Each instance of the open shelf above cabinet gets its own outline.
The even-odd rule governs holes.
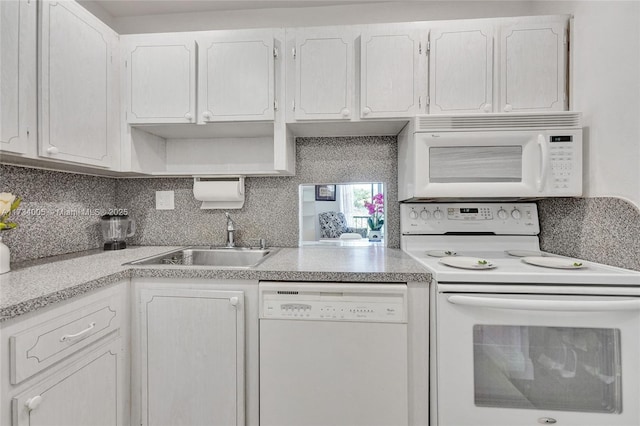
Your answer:
[[[200,126],[188,125],[180,126],[172,125],[164,126],[160,125],[131,127],[131,171],[157,176],[226,175],[293,175],[295,149],[293,135],[288,135],[276,138],[274,123],[223,123],[214,125]]]
[[[273,137],[274,133],[274,126],[273,122],[246,122],[240,123],[236,122],[216,123],[203,125],[181,124],[138,125],[134,127],[141,131],[166,139],[204,139],[227,138],[238,138]]]

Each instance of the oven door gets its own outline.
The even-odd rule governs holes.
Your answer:
[[[506,426],[545,424],[592,426],[639,425],[640,421],[639,403],[640,399],[640,297],[627,297],[460,293],[439,291],[437,301],[436,340],[437,362],[437,417],[439,425]]]

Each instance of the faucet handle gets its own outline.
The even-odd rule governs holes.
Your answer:
[[[225,215],[227,220],[227,230],[230,231],[235,231],[235,226],[233,221],[231,218],[229,213],[225,211]]]
[[[267,247],[266,239],[262,238],[258,238],[260,239],[251,240],[258,242],[260,250],[261,249],[266,249]]]

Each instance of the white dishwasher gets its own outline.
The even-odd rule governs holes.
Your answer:
[[[372,284],[261,282],[259,286],[260,314],[260,426],[408,426],[407,286],[402,284]]]

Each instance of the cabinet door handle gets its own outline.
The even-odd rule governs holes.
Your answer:
[[[364,107],[362,111],[363,115],[367,115],[371,113],[371,109],[368,107]]]
[[[68,340],[72,340],[76,338],[78,338],[88,333],[94,328],[96,324],[97,323],[93,322],[89,324],[87,328],[75,334],[63,335],[60,339],[61,343]]]
[[[212,113],[209,111],[205,111],[204,113],[203,111],[203,116],[206,120],[210,120],[212,116]]]
[[[349,117],[350,115],[350,110],[347,108],[343,108],[341,111],[341,115],[344,117]]]
[[[234,306],[238,306],[239,302],[239,298],[234,296],[229,299],[231,305]]]
[[[514,109],[513,108],[511,104],[506,104],[504,107],[504,112],[510,112]]]
[[[25,407],[30,411],[34,410],[39,406],[42,401],[42,397],[39,395],[37,395],[25,401]]]
[[[191,113],[186,113],[184,117],[186,117],[184,118],[190,121],[194,118],[193,117]]]
[[[484,112],[491,112],[492,108],[492,104],[488,103],[486,103],[483,108]]]
[[[47,148],[46,152],[51,155],[55,155],[59,153],[59,149],[57,147],[53,146],[52,146],[48,148]]]

